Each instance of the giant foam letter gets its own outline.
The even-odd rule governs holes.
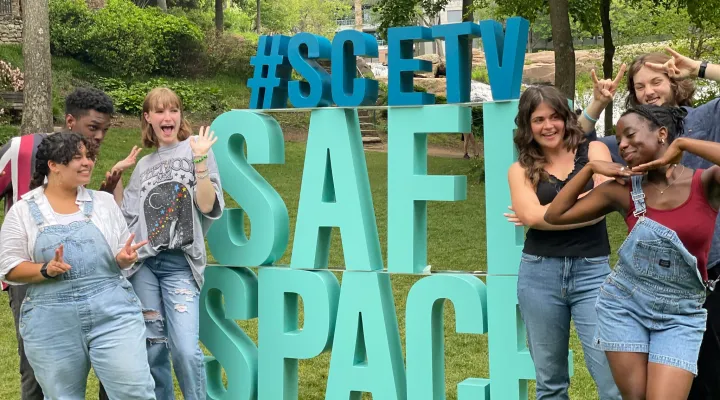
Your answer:
[[[428,41],[432,40],[432,32],[430,28],[424,27],[394,27],[388,29],[388,105],[421,105],[434,103],[434,95],[422,92],[414,92],[413,77],[415,71],[431,71],[431,64],[428,60],[413,59],[413,42]]]
[[[331,53],[331,43],[327,38],[309,33],[300,33],[291,38],[288,45],[288,57],[290,64],[301,76],[305,78],[306,82],[293,80],[289,82],[288,93],[291,102],[295,108],[309,107],[324,107],[332,104],[331,77],[314,59],[330,59]]]
[[[288,244],[289,222],[287,209],[282,199],[277,193],[250,164],[284,164],[284,140],[282,132],[276,120],[269,116],[251,111],[234,110],[222,114],[214,120],[210,129],[218,136],[218,142],[213,148],[220,172],[224,190],[238,202],[242,209],[226,209],[222,217],[213,224],[208,233],[208,244],[213,255],[221,264],[243,266],[254,266],[271,264],[282,256]],[[244,219],[243,215],[246,210],[253,225],[263,229],[254,229],[249,241],[244,231]],[[247,143],[247,159],[244,152],[244,143]]]
[[[213,355],[206,364],[207,387],[208,398],[215,400],[253,400],[257,398],[257,347],[234,320],[249,320],[258,317],[258,284],[256,275],[249,268],[242,268],[219,266],[212,266],[205,269],[205,280],[200,298],[200,339]],[[225,370],[228,384],[226,390],[222,381],[221,365]]]
[[[332,97],[337,106],[344,107],[353,107],[376,104],[378,94],[378,81],[365,78],[356,78],[356,56],[378,57],[378,48],[377,39],[370,34],[353,30],[344,30],[339,32],[334,36],[332,46]]]
[[[427,200],[446,201],[457,201],[466,199],[466,176],[427,176],[427,133],[447,133],[470,132],[471,112],[470,108],[465,106],[443,105],[406,108],[391,108],[388,114],[388,270],[393,272],[416,273],[423,271],[427,264]]]
[[[360,400],[362,392],[371,392],[374,400],[406,400],[405,376],[398,327],[390,278],[389,274],[352,271],[343,274],[334,341],[331,357],[326,396],[327,400],[347,399]]]
[[[374,270],[383,268],[380,247],[365,158],[356,109],[324,109],[312,111],[305,159],[291,263],[291,268],[327,268],[331,229],[336,225],[340,230],[347,270]]]
[[[487,332],[486,295],[486,285],[478,278],[468,274],[438,275],[426,277],[415,283],[408,294],[406,312],[407,399],[420,400],[445,400],[444,325],[443,306],[446,299],[451,301],[455,309],[456,329],[457,333],[466,333],[483,334]],[[469,378],[458,385],[458,400],[489,400],[489,379]]]
[[[497,101],[515,99],[519,98],[529,26],[529,21],[519,17],[512,17],[507,20],[505,32],[499,22],[492,20],[480,21],[480,26],[482,41],[485,52],[486,62],[493,100]]]
[[[259,397],[263,399],[274,399],[293,400],[298,399],[298,359],[307,359],[317,356],[331,347],[340,290],[337,278],[329,271],[306,271],[268,267],[264,267],[259,270],[260,284],[259,355]],[[298,329],[298,297],[302,297],[304,308],[304,321],[302,329]]]
[[[462,23],[437,25],[432,27],[433,38],[443,37],[445,41],[446,67],[446,91],[447,103],[470,102],[470,81],[471,77],[470,64],[471,57],[469,44],[473,37],[480,37],[480,28],[477,24],[470,22],[464,22]]]

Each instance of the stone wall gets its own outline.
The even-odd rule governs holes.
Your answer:
[[[10,0],[12,12],[11,14],[0,15],[0,44],[17,43],[22,43],[22,20],[21,15],[20,0]],[[0,0],[1,1],[7,1],[5,0]]]

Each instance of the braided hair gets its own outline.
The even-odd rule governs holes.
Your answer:
[[[648,121],[650,129],[656,130],[664,126],[668,132],[668,143],[671,143],[676,138],[683,135],[684,131],[684,119],[688,112],[684,108],[679,107],[648,105],[636,105],[625,111],[622,116],[632,113],[636,114]]]
[[[58,164],[66,165],[72,160],[74,156],[79,155],[81,146],[86,147],[86,154],[88,158],[94,159],[96,154],[96,147],[94,143],[80,134],[69,131],[65,131],[51,134],[42,140],[38,147],[36,154],[35,166],[30,184],[31,190],[43,185],[46,178],[50,172],[48,162],[52,161]]]

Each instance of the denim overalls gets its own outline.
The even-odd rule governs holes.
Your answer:
[[[34,261],[39,263],[52,260],[61,243],[64,247],[63,261],[72,267],[69,271],[47,282],[31,284],[20,310],[19,330],[25,344],[25,352],[47,399],[85,399],[87,377],[91,366],[103,384],[110,399],[137,400],[155,399],[153,382],[147,362],[144,323],[139,302],[129,282],[122,276],[112,251],[101,231],[92,223],[93,193],[89,191],[91,200],[80,206],[85,219],[65,225],[46,225],[46,219],[34,199],[27,199],[31,214],[39,229],[34,249]]]
[[[596,306],[598,317],[597,333],[594,344],[598,348],[605,351],[632,352],[648,353],[648,361],[678,367],[697,374],[697,361],[706,323],[706,310],[702,307],[706,296],[706,288],[699,273],[695,256],[689,253],[674,231],[646,217],[645,196],[642,189],[642,176],[633,176],[631,196],[635,207],[634,215],[638,217],[638,221],[618,251],[619,260],[614,270],[601,287]]]

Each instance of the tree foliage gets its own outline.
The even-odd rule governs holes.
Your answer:
[[[448,4],[448,0],[378,0],[373,7],[373,10],[377,15],[379,22],[377,33],[380,38],[387,39],[387,29],[391,27],[415,25],[425,17],[428,22],[434,20],[437,16]]]

